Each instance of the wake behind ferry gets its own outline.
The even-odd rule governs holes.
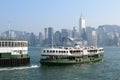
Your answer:
[[[71,64],[79,64],[93,62],[101,61],[103,58],[104,49],[103,48],[91,47],[80,47],[79,45],[75,45],[75,47],[69,47],[53,48],[46,48],[42,50],[41,55],[40,63],[43,65],[56,65]]]

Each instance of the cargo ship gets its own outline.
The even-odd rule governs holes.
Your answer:
[[[29,65],[30,61],[30,56],[28,54],[28,41],[24,40],[15,40],[9,39],[7,40],[0,40],[0,67],[7,67],[18,66],[22,66]]]
[[[81,47],[78,45],[74,46],[76,47],[69,47],[53,48],[44,48],[41,53],[40,61],[41,65],[59,65],[74,64],[78,64],[87,63],[101,61],[103,60],[103,56],[104,50],[103,48],[91,47]]]

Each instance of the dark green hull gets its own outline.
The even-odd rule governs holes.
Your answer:
[[[4,58],[0,59],[0,67],[8,67],[19,66],[23,66],[31,64],[30,63],[30,57],[26,57],[28,58],[6,58],[2,59]]]
[[[41,65],[64,65],[77,64],[89,63],[94,62],[102,61],[103,59],[103,54],[100,54],[99,57],[92,57],[93,55],[90,57],[91,56],[87,57],[89,56],[83,56],[81,59],[81,57],[73,60],[65,59],[61,59],[51,60],[41,59],[40,61]]]

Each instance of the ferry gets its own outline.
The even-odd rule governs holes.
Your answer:
[[[8,67],[17,66],[21,66],[28,65],[30,62],[30,58],[28,54],[28,41],[24,40],[15,40],[9,39],[7,40],[0,40],[0,67]]]
[[[88,63],[93,62],[102,61],[103,57],[104,50],[103,48],[91,47],[81,47],[78,45],[74,46],[76,47],[69,47],[53,48],[46,48],[42,50],[41,55],[40,61],[41,65],[58,65],[73,64],[77,64]]]

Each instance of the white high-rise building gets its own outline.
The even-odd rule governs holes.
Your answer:
[[[79,31],[80,35],[84,41],[86,38],[86,25],[84,17],[81,15],[79,22]]]
[[[81,34],[85,31],[84,30],[86,31],[86,26],[84,17],[81,15],[79,22],[79,31]]]
[[[92,34],[92,44],[93,46],[97,46],[97,33],[95,29],[93,29]]]

